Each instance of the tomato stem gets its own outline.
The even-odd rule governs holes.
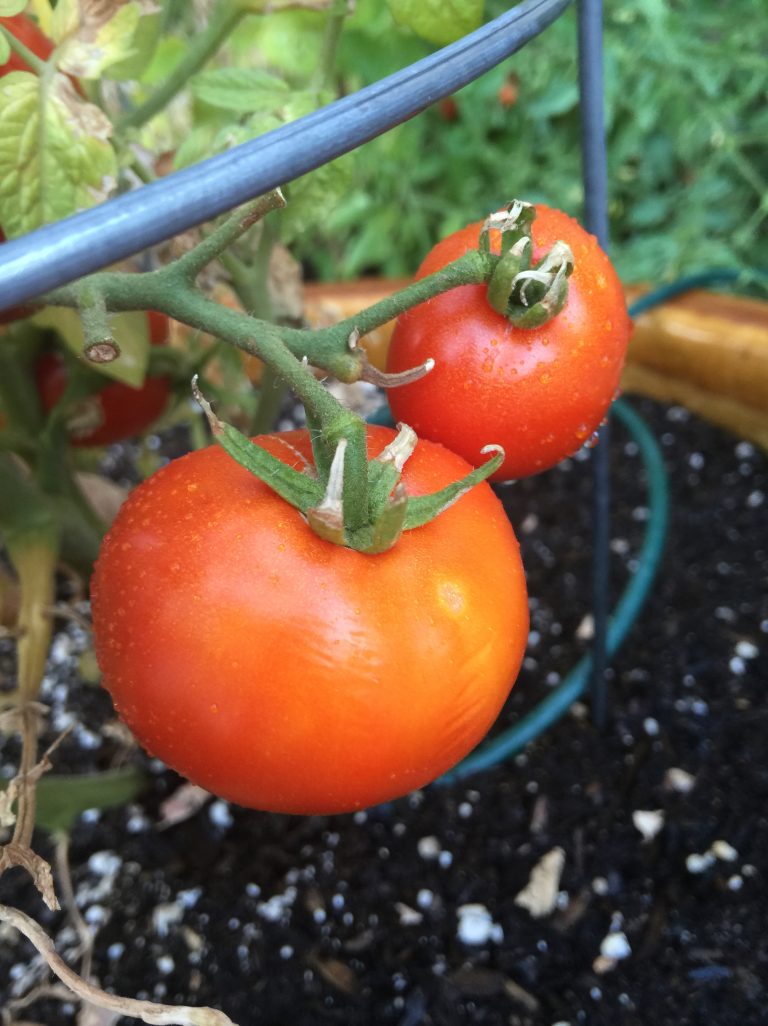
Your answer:
[[[101,364],[111,362],[119,357],[120,349],[113,337],[109,326],[108,317],[104,295],[86,279],[76,287],[79,294],[79,313],[83,327],[84,337],[83,354],[88,361]]]
[[[30,71],[41,77],[45,71],[47,62],[39,57],[13,34],[9,29],[0,24],[0,31],[5,37],[12,51],[16,53],[28,67]]]
[[[209,264],[219,257],[235,242],[272,211],[284,207],[286,202],[280,189],[275,189],[234,212],[205,237],[191,250],[182,256],[172,265],[174,272],[183,275],[190,283],[194,282],[200,272]]]
[[[360,416],[343,407],[306,366],[316,364],[347,383],[371,377],[371,369],[357,338],[415,306],[458,286],[488,282],[500,257],[473,249],[433,274],[419,280],[355,316],[326,329],[305,330],[274,324],[212,301],[195,286],[197,276],[204,267],[222,254],[260,218],[285,202],[278,189],[227,218],[188,254],[167,267],[144,273],[102,272],[46,296],[51,305],[81,306],[96,318],[104,309],[116,311],[142,309],[159,311],[261,358],[304,404],[311,429],[319,481],[293,471],[272,480],[277,469],[259,454],[254,457],[251,443],[228,425],[221,425],[207,408],[217,439],[235,459],[268,483],[306,515],[310,508],[323,536],[364,552],[380,552],[392,545],[404,527],[410,506],[398,489],[400,467],[394,476],[367,462],[366,425]],[[387,388],[418,378],[433,369],[429,359],[403,377],[376,379]],[[341,528],[336,508],[320,501],[333,479],[332,502],[341,504]],[[430,519],[431,507],[421,502],[420,523]],[[447,504],[443,495],[434,508],[437,512]]]
[[[535,206],[516,199],[502,211],[490,215],[483,225],[480,237],[481,252],[490,252],[490,231],[501,232],[500,248],[502,253],[489,279],[487,296],[489,304],[518,328],[539,328],[561,312],[567,300],[568,292],[568,278],[575,267],[571,249],[565,242],[557,241],[541,259],[532,265],[533,244],[532,227],[536,215]]]

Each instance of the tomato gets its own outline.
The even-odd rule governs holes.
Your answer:
[[[0,18],[0,24],[39,58],[46,62],[53,51],[53,43],[42,32],[35,22],[23,13],[12,16]],[[0,77],[15,71],[31,71],[29,65],[18,55],[12,51],[8,61],[0,67]]]
[[[471,490],[428,525],[406,532],[391,550],[373,557],[323,541],[312,532],[301,515],[215,445],[171,462],[138,487],[123,506],[103,544],[91,585],[96,656],[118,712],[148,751],[211,792],[238,803],[268,811],[315,814],[349,811],[391,799],[423,785],[450,767],[482,738],[502,707],[522,660],[528,625],[526,587],[516,538],[500,503],[486,483]],[[466,474],[465,461],[434,443],[419,442],[402,478],[410,494],[429,493]],[[312,457],[308,433],[296,431],[257,438],[258,444],[297,469]],[[369,454],[375,455],[395,436],[391,428],[369,427]]]
[[[167,377],[147,377],[141,387],[135,388],[121,382],[109,381],[101,391],[76,404],[75,414],[70,424],[70,437],[73,445],[84,447],[100,446],[114,443],[141,433],[149,427],[164,411],[170,395],[170,386]],[[62,357],[57,353],[48,351],[42,354],[36,363],[35,370],[38,391],[44,410],[48,413],[64,395],[68,382],[68,372]],[[150,341],[151,345],[161,345],[168,341],[169,325],[167,316],[150,310],[147,315]]]
[[[597,241],[565,213],[539,205],[533,225],[534,259],[540,258],[558,239],[570,244],[575,261],[565,308],[541,328],[517,328],[488,304],[485,285],[461,286],[421,304],[399,317],[390,346],[387,370],[398,373],[434,357],[436,368],[417,382],[390,390],[388,397],[395,418],[412,426],[420,436],[441,442],[477,466],[481,461],[480,449],[489,442],[504,446],[507,459],[493,478],[501,480],[523,477],[547,469],[580,448],[599,427],[618,388],[630,333],[630,323],[619,279]],[[434,272],[477,245],[481,226],[478,222],[446,238],[430,252],[417,273],[418,278]]]

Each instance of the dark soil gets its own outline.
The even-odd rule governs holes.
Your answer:
[[[182,781],[135,750],[128,757],[147,769],[147,788],[130,807],[82,816],[72,835],[72,869],[80,910],[96,933],[94,971],[104,987],[131,996],[220,1007],[241,1026],[346,1026],[551,1025],[765,1026],[768,977],[768,714],[765,701],[768,640],[768,473],[764,454],[681,410],[638,403],[660,441],[671,478],[671,530],[657,586],[612,666],[610,725],[601,737],[581,704],[514,760],[454,786],[433,786],[388,806],[352,816],[295,818],[257,813],[212,800],[183,823],[159,829],[159,805]],[[530,582],[533,633],[524,670],[496,730],[510,726],[559,680],[586,649],[591,565],[591,486],[588,462],[579,457],[540,477],[501,490],[521,539]],[[46,689],[56,731],[72,716],[78,727],[57,753],[58,770],[109,766],[120,753],[107,694],[78,680],[77,662],[87,636],[72,624],[57,638]],[[635,446],[617,425],[612,444],[614,494],[613,569],[617,591],[631,572],[647,514],[641,463]],[[538,919],[514,902],[538,860],[559,846],[565,855],[557,908]],[[33,949],[8,928],[0,934],[0,1006],[29,989]],[[74,936],[63,915],[48,915],[20,870],[0,880],[0,901],[17,904],[48,927],[66,956]],[[32,1004],[17,1017],[51,1026],[75,1023],[77,1006],[50,1000]],[[656,836],[645,841],[633,812],[656,812]],[[10,776],[16,751],[9,746],[2,763]],[[38,850],[51,851],[44,835]]]

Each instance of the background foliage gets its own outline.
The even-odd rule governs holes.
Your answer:
[[[762,0],[626,0],[606,5],[606,95],[614,256],[625,281],[658,281],[707,267],[768,265],[768,239],[763,229],[768,211],[768,93],[765,69],[768,29]],[[520,52],[455,96],[455,109],[440,104],[359,150],[352,184],[319,228],[297,240],[299,252],[316,275],[331,278],[371,273],[410,274],[436,239],[515,195],[554,204],[578,215],[581,205],[575,8]],[[354,90],[430,52],[429,44],[394,26],[386,7],[370,0],[361,0],[344,33],[338,64],[343,90]],[[485,16],[493,17],[510,6],[503,0],[488,0]],[[397,45],[381,46],[382,37],[396,33]]]

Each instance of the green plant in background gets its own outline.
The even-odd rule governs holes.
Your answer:
[[[606,6],[606,100],[613,254],[624,281],[660,281],[688,271],[722,265],[745,267],[768,264],[768,238],[759,232],[768,214],[768,114],[765,66],[768,32],[761,0],[677,0],[627,0]],[[485,214],[489,197],[502,204],[511,177],[531,201],[555,203],[578,216],[582,202],[574,9],[510,60],[456,94],[453,106],[439,105],[357,151],[355,183],[324,222],[322,242],[317,233],[305,234],[296,249],[317,276],[327,278],[373,273],[394,276],[412,273],[432,241]],[[356,89],[430,52],[430,46],[405,29],[393,28],[388,10],[372,0],[360,0],[340,46],[339,67],[346,89]],[[509,6],[504,0],[488,0],[485,17],[496,16]],[[397,46],[381,47],[382,32],[399,32]]]

